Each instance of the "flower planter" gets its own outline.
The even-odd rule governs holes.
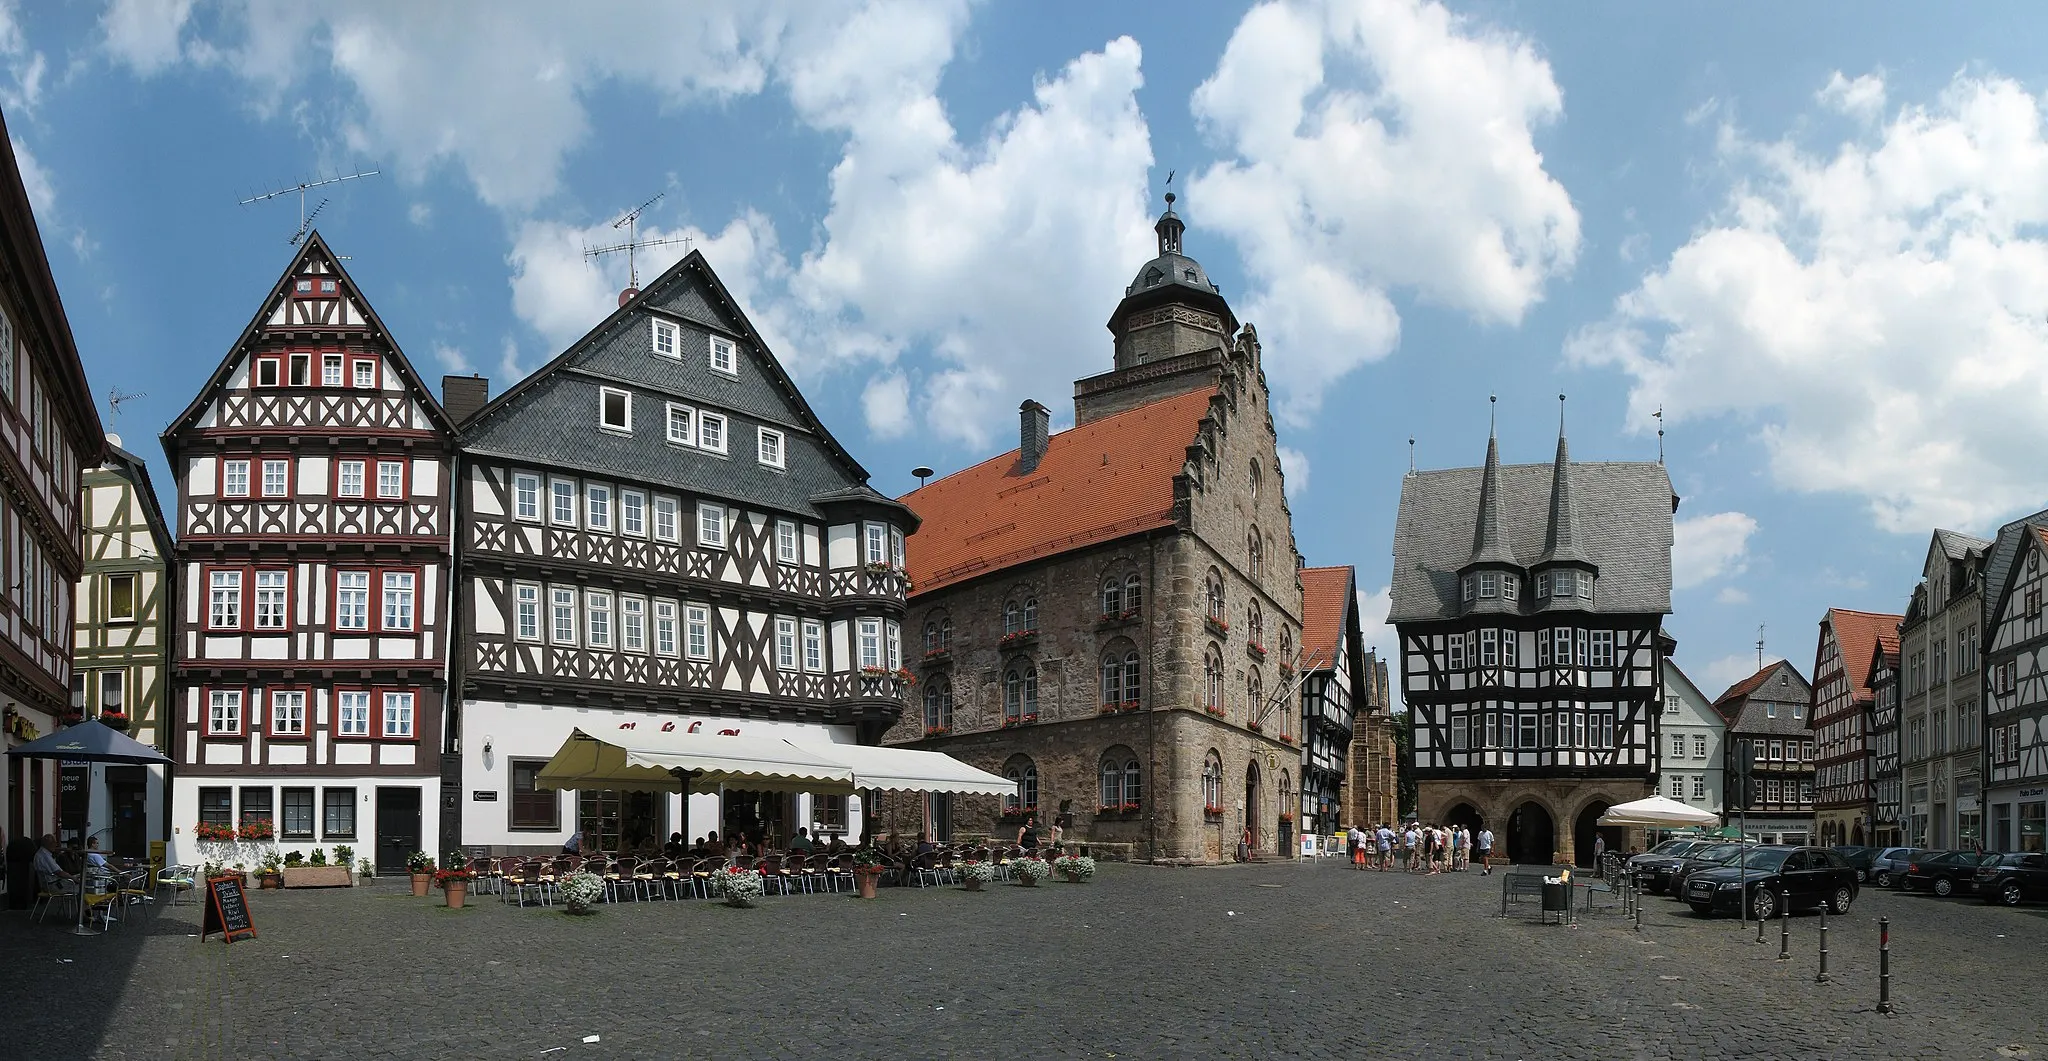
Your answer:
[[[971,877],[964,879],[964,886],[967,891],[973,892],[977,892],[981,891],[983,882],[979,879]]]
[[[425,873],[411,873],[411,880],[412,894],[416,897],[426,897],[432,879],[431,874]]]
[[[446,907],[453,909],[461,909],[465,906],[467,887],[467,880],[453,879],[444,883],[444,890],[446,897]]]
[[[283,887],[283,880],[280,872],[266,872],[259,875],[258,886],[260,890],[278,889]]]
[[[1035,877],[1020,875],[1016,882],[1019,886],[1026,887],[1036,887],[1038,882]]]
[[[875,899],[878,880],[883,871],[882,866],[856,866],[854,872],[857,896],[862,899]]]
[[[300,867],[286,867],[283,871],[283,887],[290,889],[301,888],[350,887],[352,879],[350,869],[342,866],[304,866]]]
[[[1070,871],[1065,874],[1066,882],[1075,884],[1084,883],[1085,879],[1080,873]]]

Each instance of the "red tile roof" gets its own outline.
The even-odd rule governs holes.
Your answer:
[[[1207,388],[1144,405],[1055,434],[1037,468],[1027,475],[1018,472],[1016,449],[923,486],[900,498],[923,522],[906,544],[906,566],[918,594],[1033,560],[1173,524],[1174,477],[1181,471],[1214,391]]]
[[[1872,696],[1868,683],[1868,663],[1879,640],[1889,633],[1895,646],[1898,626],[1902,619],[1900,615],[1831,608],[1828,613],[1828,621],[1833,629],[1844,670],[1850,681],[1853,702],[1867,702]],[[1850,660],[1861,661],[1854,665],[1848,664]]]
[[[1719,708],[1722,704],[1747,696],[1760,686],[1786,661],[1778,660],[1767,665],[1748,677],[1733,685],[1714,701],[1714,707]]]
[[[1302,644],[1303,670],[1333,669],[1337,662],[1336,653],[1344,631],[1344,622],[1354,585],[1354,569],[1348,566],[1302,568],[1300,575],[1304,593]]]

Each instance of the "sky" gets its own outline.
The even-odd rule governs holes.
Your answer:
[[[1297,543],[1308,563],[1356,565],[1369,644],[1392,649],[1384,617],[1399,482],[1411,459],[1424,469],[1478,464],[1494,394],[1505,461],[1547,462],[1563,410],[1576,460],[1650,460],[1663,451],[1678,494],[1672,632],[1679,662],[1711,696],[1756,667],[1756,644],[1811,671],[1817,623],[1829,606],[1901,612],[1936,526],[1980,535],[2048,501],[2048,170],[2048,10],[2017,4],[1628,5],[1341,0],[1170,4],[886,2],[287,4],[141,0],[53,4],[0,0],[0,102],[105,423],[165,472],[154,436],[190,401],[291,258],[299,197],[238,201],[325,175],[378,173],[309,193],[306,207],[421,374],[482,373],[497,394],[604,318],[627,279],[625,261],[582,252],[623,239],[611,222],[651,197],[637,236],[673,242],[640,256],[643,279],[694,247],[704,252],[830,427],[892,495],[912,488],[911,467],[957,470],[1015,445],[1017,403],[1035,397],[1071,424],[1071,381],[1111,366],[1106,319],[1154,244],[1151,225],[1170,180],[1196,256],[1264,347]]]

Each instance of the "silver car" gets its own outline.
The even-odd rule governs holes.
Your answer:
[[[1887,847],[1879,850],[1873,857],[1869,874],[1870,881],[1880,888],[1895,888],[1903,885],[1908,864],[1915,858],[1925,853],[1924,849],[1897,847]]]

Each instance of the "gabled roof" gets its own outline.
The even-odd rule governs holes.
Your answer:
[[[1967,559],[1973,554],[1980,555],[1990,548],[1992,542],[1954,531],[1937,528],[1933,533],[1934,543],[1949,559],[1959,561]]]
[[[2030,526],[2048,521],[2048,509],[2001,526],[1992,545],[1987,553],[1982,576],[1984,585],[1982,617],[1987,636],[2002,614],[2005,598],[2011,588],[2009,582],[2022,538]]]
[[[1205,388],[1143,405],[1052,435],[1037,467],[1027,475],[1018,471],[1018,450],[1012,450],[909,492],[901,500],[923,520],[920,531],[907,542],[906,562],[917,594],[1073,549],[1175,524],[1174,485],[1216,392]]]
[[[1304,568],[1299,572],[1304,593],[1301,647],[1304,670],[1335,670],[1337,663],[1337,652],[1345,632],[1347,612],[1356,608],[1354,568],[1346,566]]]
[[[1902,615],[1865,612],[1831,607],[1822,622],[1833,629],[1844,670],[1850,681],[1852,702],[1868,702],[1872,695],[1868,682],[1868,663],[1880,638],[1885,635],[1891,636],[1895,652],[1897,631]]]
[[[145,461],[118,444],[113,437],[109,435],[100,467],[110,467],[117,474],[129,479],[144,505],[146,519],[158,544],[161,557],[168,561],[174,544],[171,528],[162,510]]]
[[[1667,688],[1670,679],[1675,677],[1687,689],[1703,704],[1711,704],[1703,690],[1698,687],[1674,660],[1667,656],[1662,659],[1667,679]]]
[[[1790,662],[1782,659],[1769,664],[1731,687],[1713,702],[1714,709],[1726,720],[1730,731],[1798,736],[1810,733],[1810,719],[1794,718],[1791,711],[1777,711],[1774,718],[1766,704],[1806,705],[1811,698],[1811,686]]]
[[[1732,685],[1712,702],[1719,710],[1735,701],[1761,693],[1767,698],[1789,701],[1806,701],[1809,697],[1809,686],[1805,679],[1789,661],[1781,659],[1768,664],[1751,675]],[[1785,686],[1788,691],[1782,694],[1764,687],[1782,672],[1787,679]]]
[[[362,312],[369,325],[368,332],[390,348],[390,360],[410,390],[439,428],[452,435],[455,427],[428,386],[416,372],[396,340],[317,229],[307,237],[245,327],[188,406],[164,429],[161,438],[166,451],[175,461],[177,436],[192,427],[225,387],[239,361],[249,353],[249,347],[270,329],[268,322],[279,302],[285,297],[293,279],[304,270],[306,263],[316,258],[340,280],[339,296],[351,300]],[[283,325],[277,330],[302,331],[313,327],[307,325]]]

